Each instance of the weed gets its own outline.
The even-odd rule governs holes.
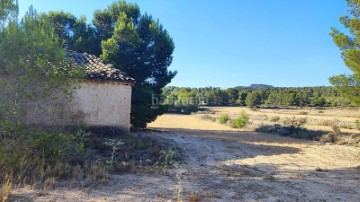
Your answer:
[[[167,150],[161,150],[160,152],[160,156],[158,160],[155,164],[154,166],[160,168],[162,173],[165,174],[168,168],[177,165],[179,161],[179,155],[177,151],[175,149],[171,148]]]
[[[121,145],[125,144],[124,143],[121,139],[106,139],[105,141],[105,145],[110,146],[112,149],[111,157],[110,160],[107,161],[107,165],[108,164],[113,167],[114,167],[115,163],[115,159],[116,151],[120,149]]]
[[[298,114],[301,115],[307,115],[309,113],[305,111],[302,111]]]
[[[339,140],[338,136],[333,133],[327,133],[329,134],[322,135],[319,140],[321,141],[319,142],[327,142],[334,143],[338,141]]]

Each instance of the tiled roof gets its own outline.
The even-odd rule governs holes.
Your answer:
[[[119,70],[115,68],[111,64],[107,64],[102,60],[94,55],[93,55],[86,53],[80,53],[72,51],[67,51],[66,54],[66,58],[68,59],[72,59],[74,64],[79,66],[84,66],[85,68],[86,74],[86,78],[90,80],[103,81],[113,81],[129,83],[135,84],[135,79],[132,78],[126,75],[126,73],[122,72]]]

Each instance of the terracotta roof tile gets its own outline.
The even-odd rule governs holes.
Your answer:
[[[126,75],[126,73],[122,72],[114,67],[112,64],[108,64],[99,58],[93,55],[86,53],[80,53],[73,51],[67,51],[66,53],[66,57],[67,59],[71,59],[73,60],[73,64],[80,66],[85,66],[86,75],[87,79],[91,80],[102,81],[114,81],[130,83],[135,84],[135,79],[132,78]]]

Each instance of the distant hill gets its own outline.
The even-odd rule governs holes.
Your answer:
[[[275,87],[271,85],[261,84],[252,84],[249,86],[238,86],[234,88],[239,89],[247,89],[251,90],[264,89],[271,89],[275,88]]]

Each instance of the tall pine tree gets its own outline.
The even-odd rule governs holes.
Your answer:
[[[360,0],[346,0],[349,8],[350,15],[342,16],[340,17],[340,21],[343,26],[348,30],[348,35],[338,30],[339,29],[332,28],[331,36],[332,36],[335,44],[339,47],[342,52],[342,57],[346,65],[353,73],[352,75],[340,75],[331,77],[330,80],[331,84],[332,84],[339,89],[343,96],[347,98],[351,101],[358,106],[360,106],[360,18]]]

